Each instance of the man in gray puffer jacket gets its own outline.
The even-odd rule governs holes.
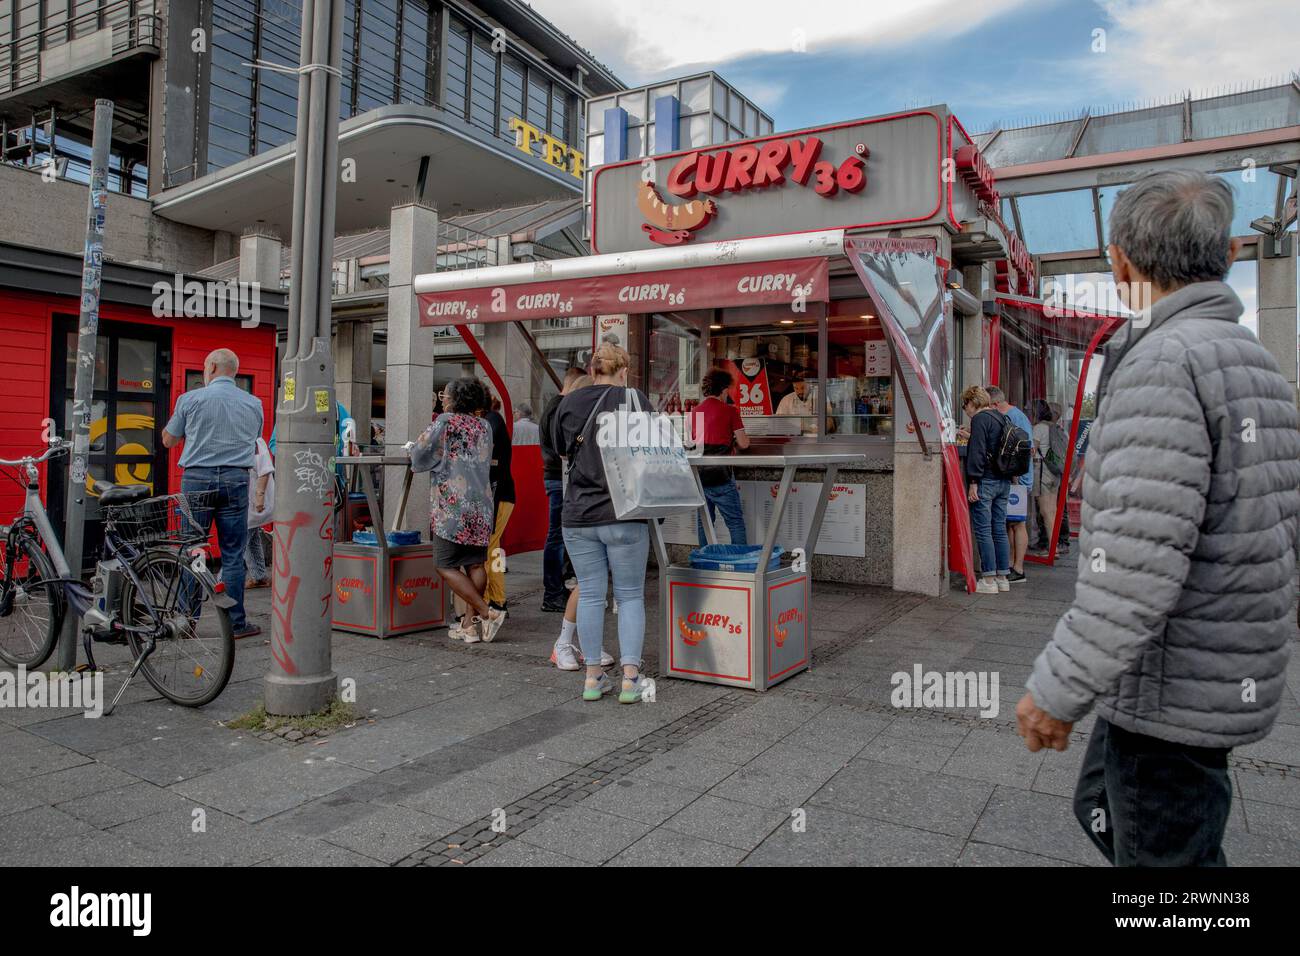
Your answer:
[[[1225,181],[1196,171],[1151,174],[1120,194],[1110,217],[1108,252],[1117,284],[1136,316],[1108,346],[1086,458],[1078,577],[1074,601],[1035,663],[1016,717],[1030,750],[1065,749],[1071,726],[1095,707],[1098,715],[1075,792],[1075,812],[1094,843],[1116,865],[1224,865],[1221,843],[1233,793],[1226,766],[1229,750],[1267,736],[1277,716],[1284,690],[1300,524],[1300,436],[1295,393],[1257,337],[1237,321],[1243,306],[1223,280],[1239,244],[1230,238],[1233,198]]]

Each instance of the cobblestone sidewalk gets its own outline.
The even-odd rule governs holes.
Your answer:
[[[267,739],[221,725],[257,705],[269,654],[265,641],[240,643],[233,681],[219,700],[201,712],[172,707],[139,682],[113,717],[97,720],[49,709],[0,709],[0,863],[11,865],[737,865],[825,864],[1097,865],[1102,861],[1073,819],[1069,799],[1092,720],[1080,724],[1066,753],[1029,753],[1015,732],[1013,711],[1030,666],[1072,590],[1070,569],[1031,570],[1031,581],[995,598],[953,593],[939,600],[869,588],[820,587],[814,597],[814,668],[763,694],[661,679],[655,702],[630,706],[580,700],[581,675],[556,671],[547,661],[560,616],[541,613],[536,555],[511,562],[511,618],[496,644],[461,646],[436,633],[384,642],[335,633],[335,670],[356,682],[359,721],[330,735]],[[1225,848],[1234,865],[1300,865],[1300,663],[1293,654],[1283,718],[1269,738],[1233,753],[1235,797]],[[890,702],[891,674],[922,669],[997,672],[999,713],[896,709]],[[251,615],[269,631],[267,591],[251,598]],[[654,641],[647,641],[647,671],[658,671]],[[105,681],[111,694],[124,673],[119,663]],[[658,634],[651,587],[647,630]]]

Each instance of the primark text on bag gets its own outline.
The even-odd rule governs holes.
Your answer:
[[[615,515],[620,520],[662,518],[697,510],[703,506],[704,500],[682,444],[669,416],[657,412],[643,410],[635,389],[627,389],[625,403],[615,410],[599,414],[596,439]]]

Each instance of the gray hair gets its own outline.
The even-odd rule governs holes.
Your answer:
[[[209,353],[205,360],[205,364],[212,364],[219,373],[233,375],[238,372],[239,360],[236,354],[231,349],[219,348]]]
[[[522,403],[516,407],[517,417],[520,419],[531,419],[533,412],[531,405],[526,403]]]
[[[1218,176],[1190,170],[1170,170],[1147,175],[1119,194],[1109,218],[1109,241],[1123,251],[1136,269],[1161,289],[1173,289],[1198,281],[1221,280],[1228,272],[1230,237],[1234,208],[1231,186]]]
[[[993,405],[1000,404],[1006,400],[1006,396],[1003,390],[996,386],[987,386],[986,391]]]

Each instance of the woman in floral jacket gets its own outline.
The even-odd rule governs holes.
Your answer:
[[[474,413],[487,402],[486,389],[477,379],[465,378],[448,383],[440,398],[445,409],[413,445],[410,453],[413,472],[431,471],[431,528],[435,567],[445,583],[468,609],[451,635],[470,643],[493,640],[507,616],[504,610],[491,609],[481,596],[486,583],[485,561],[493,527],[493,497],[489,479],[493,437],[487,424]]]

